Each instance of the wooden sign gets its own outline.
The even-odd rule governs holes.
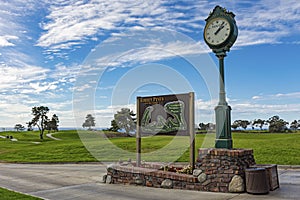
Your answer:
[[[177,95],[168,95],[160,96],[142,97],[138,97],[139,111],[138,115],[139,123],[141,134],[166,134],[164,133],[176,134],[179,132],[188,134],[189,111],[189,98],[190,98],[189,94],[181,94]]]
[[[140,164],[141,142],[141,136],[150,135],[162,134],[185,135],[189,135],[191,144],[191,151],[190,155],[191,165],[194,166],[195,149],[194,138],[194,94],[192,91],[191,93],[167,95],[159,96],[137,97],[137,131],[136,135],[137,141],[137,163]]]

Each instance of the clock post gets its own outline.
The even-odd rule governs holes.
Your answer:
[[[219,100],[218,104],[215,108],[216,120],[216,136],[215,147],[218,148],[223,148],[232,149],[233,145],[232,141],[231,128],[231,108],[226,101],[225,85],[224,66],[224,59],[226,55],[225,51],[224,53],[217,53],[216,56],[218,57],[219,61],[219,73],[220,71],[219,79],[220,89],[219,96]]]
[[[219,82],[220,86],[219,99],[218,105],[215,107],[216,121],[216,133],[215,148],[221,148],[232,149],[233,145],[231,131],[231,108],[226,101],[225,85],[224,60],[227,50],[229,53],[230,49],[237,39],[238,31],[234,17],[236,16],[232,12],[228,12],[226,9],[219,6],[216,6],[213,11],[206,20],[206,25],[204,31],[204,39],[207,44],[213,51],[216,55],[219,61]]]

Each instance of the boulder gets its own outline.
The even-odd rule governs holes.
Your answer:
[[[161,187],[164,188],[169,189],[173,188],[173,181],[169,179],[165,179],[161,184]]]
[[[193,172],[193,176],[198,177],[202,172],[202,170],[200,169],[194,169]]]
[[[113,172],[114,170],[118,165],[116,164],[109,164],[108,166],[107,164],[106,170],[107,168],[107,172]]]
[[[106,183],[109,184],[113,183],[112,182],[112,177],[109,175],[107,175],[106,179]]]
[[[141,177],[140,176],[136,176],[138,177],[135,177],[135,184],[138,185],[143,185],[143,181]]]
[[[207,175],[205,173],[201,173],[198,177],[198,181],[201,183],[205,182],[207,178]]]
[[[245,191],[245,186],[243,178],[241,176],[235,175],[232,179],[229,185],[229,192],[234,193],[240,193]]]
[[[107,175],[108,174],[104,174],[102,177],[102,181],[100,182],[105,183],[106,183]]]

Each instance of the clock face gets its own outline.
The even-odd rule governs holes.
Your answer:
[[[215,18],[208,22],[208,23],[205,28],[204,33],[205,41],[211,45],[216,46],[220,45],[224,42],[230,37],[231,29],[230,23],[225,19],[223,18]]]

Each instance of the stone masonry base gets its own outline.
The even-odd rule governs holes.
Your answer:
[[[152,163],[142,167],[136,167],[134,163],[118,164],[111,165],[107,167],[107,175],[103,176],[105,183],[122,184],[131,184],[152,187],[156,187],[204,191],[219,192],[245,192],[245,169],[250,167],[251,165],[255,165],[255,161],[253,155],[253,150],[249,149],[217,149],[213,148],[205,149],[202,148],[198,150],[198,156],[195,168],[192,174],[182,174],[168,171],[164,171],[162,165],[158,163],[156,164]]]

